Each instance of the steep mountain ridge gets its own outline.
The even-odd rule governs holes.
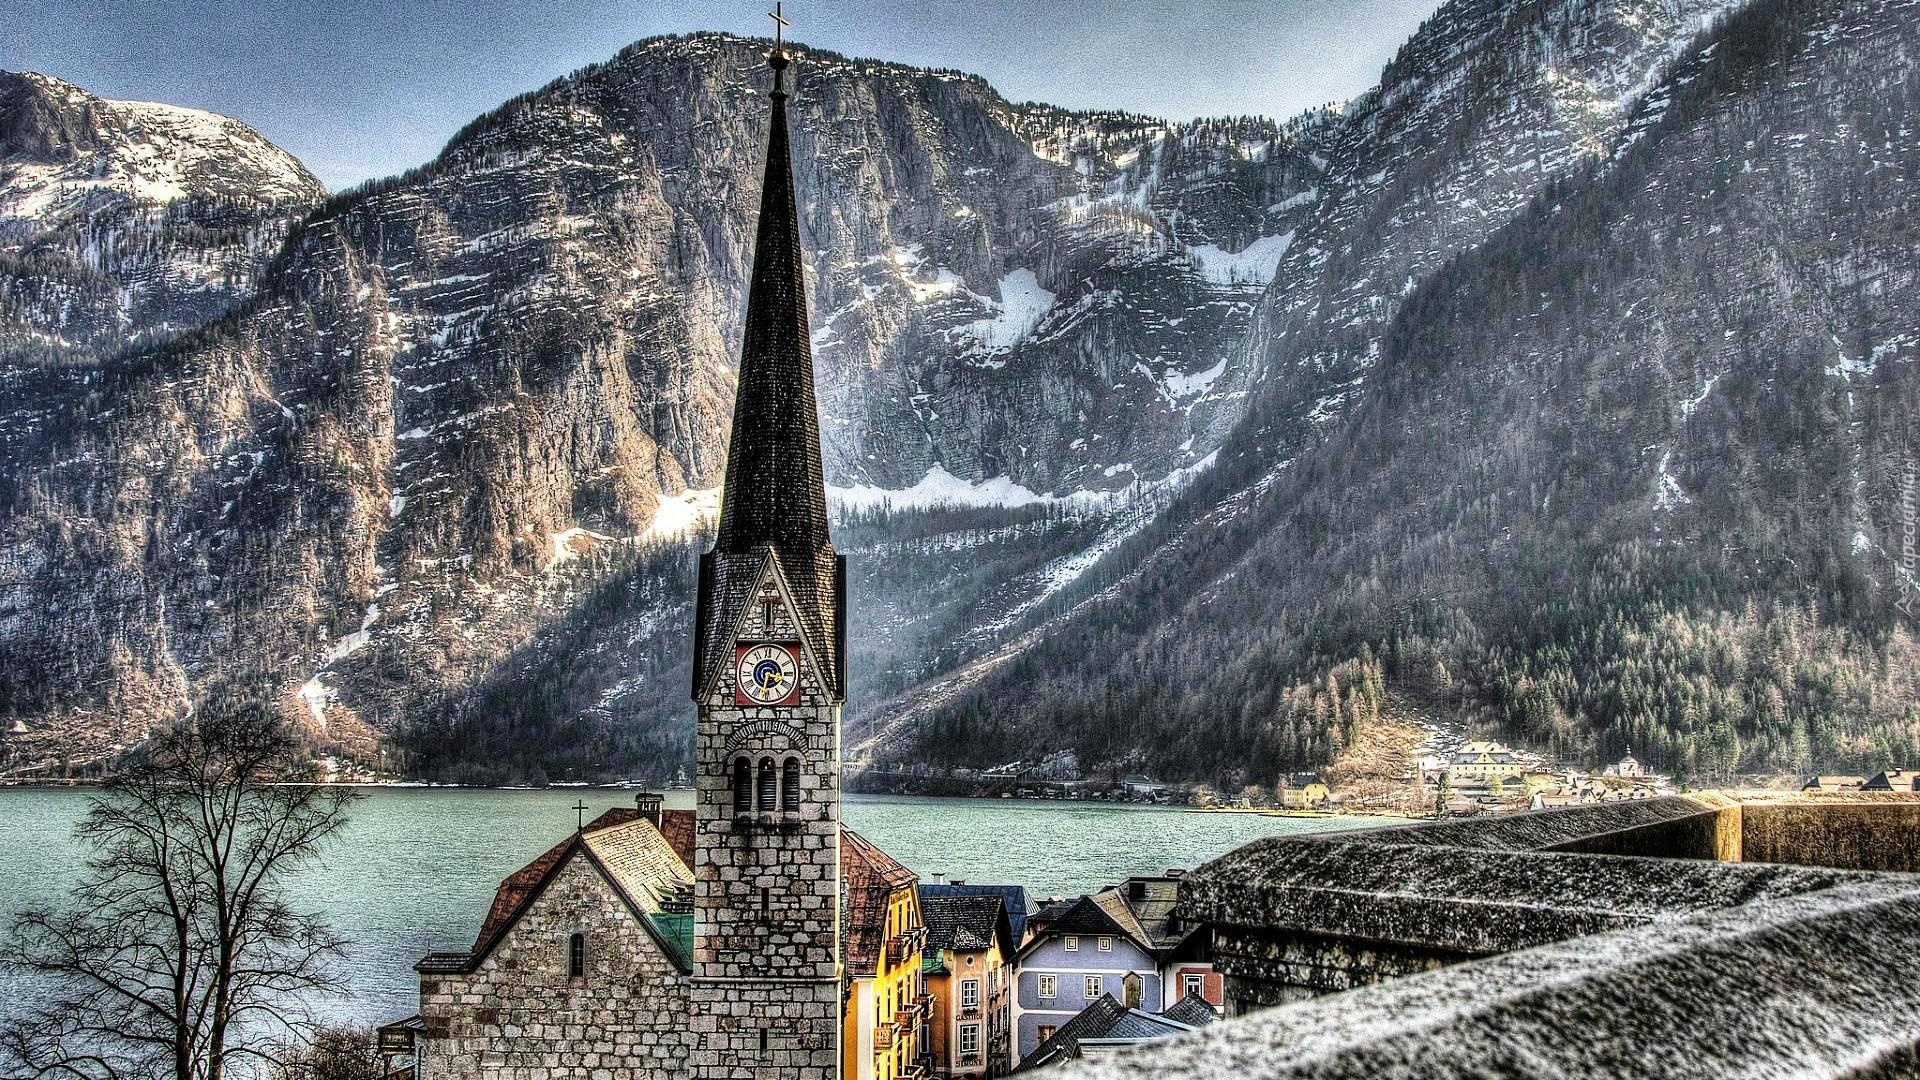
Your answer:
[[[1260,484],[1223,499],[1236,447],[1172,511],[1202,527],[1146,536],[1115,561],[1132,567],[1125,595],[1092,599],[1042,642],[986,673],[931,712],[895,722],[890,759],[912,759],[923,731],[949,746],[981,732],[981,709],[1025,720],[1010,735],[1019,746],[1075,746],[1082,758],[1263,783],[1267,768],[1325,760],[1375,703],[1379,678],[1577,762],[1605,760],[1628,749],[1659,767],[1721,780],[1734,771],[1870,769],[1920,753],[1920,657],[1903,611],[1914,586],[1895,541],[1910,521],[1919,314],[1912,181],[1920,149],[1910,117],[1920,25],[1912,2],[1761,2],[1744,7],[1651,86],[1597,161],[1541,192],[1514,220],[1413,288],[1385,328],[1371,388]],[[1244,430],[1267,438],[1296,419],[1284,408]],[[1126,740],[1112,738],[1110,716],[1135,717]],[[1047,689],[1088,687],[1065,709]],[[1205,725],[1207,745],[1177,740]]]
[[[325,189],[297,160],[240,122],[203,111],[153,103],[104,100],[49,75],[0,72],[0,352],[10,371],[154,340],[204,324],[247,296],[294,221],[326,197]]]
[[[608,564],[695,521],[719,477],[765,116],[755,99],[763,44],[719,35],[649,40],[474,121],[428,166],[333,199],[302,222],[250,298],[218,322],[160,348],[100,361],[28,398],[0,557],[9,569],[0,634],[8,706],[48,735],[94,730],[103,709],[128,733],[183,706],[191,689],[229,669],[241,640],[319,726],[350,742],[402,716],[420,720],[576,601]],[[1175,124],[1006,103],[977,78],[804,51],[796,66],[794,148],[805,244],[811,250],[815,344],[830,477],[859,499],[924,483],[969,497],[1054,491],[1086,501],[1201,465],[1212,446],[1196,443],[1195,411],[1230,406],[1207,396],[1268,278],[1288,196],[1313,167],[1263,121]]]

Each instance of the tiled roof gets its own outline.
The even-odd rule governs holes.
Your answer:
[[[1001,899],[1015,945],[1023,939],[1031,910],[1030,900],[1024,887],[1016,885],[977,884],[967,883],[935,883],[920,885],[921,898],[944,896],[969,896],[992,895]]]
[[[1024,1072],[1080,1056],[1082,1045],[1095,1042],[1116,1043],[1144,1042],[1186,1033],[1211,1023],[1214,1018],[1211,1009],[1199,1002],[1207,1017],[1194,1024],[1176,1016],[1173,1010],[1158,1015],[1125,1007],[1109,993],[1098,999],[1064,1024],[1050,1037],[1024,1058],[1016,1072]],[[1183,1004],[1198,999],[1183,999]]]
[[[662,811],[661,833],[685,866],[692,869],[694,858],[695,810],[668,809]]]
[[[841,832],[842,913],[843,963],[848,970],[864,972],[877,966],[880,953],[885,946],[887,910],[891,896],[897,890],[914,888],[918,876],[855,831],[843,828]]]
[[[1160,1014],[1163,1018],[1195,1029],[1209,1025],[1219,1018],[1215,1008],[1203,998],[1196,996],[1188,996],[1183,998]]]
[[[693,695],[698,699],[706,693],[728,652],[727,646],[770,552],[776,559],[791,592],[800,626],[814,651],[831,698],[844,701],[844,561],[831,549],[814,383],[803,258],[791,170],[782,60],[777,60],[765,170],[718,530],[713,550],[701,560],[697,607]]]
[[[490,952],[560,867],[574,855],[586,852],[683,971],[691,968],[691,917],[683,934],[675,918],[694,885],[688,865],[665,837],[632,808],[618,808],[608,811],[502,881],[470,953],[434,953],[422,959],[415,969],[427,973],[450,973],[470,970]],[[689,811],[667,812],[690,815]]]
[[[1023,1057],[1017,1072],[1026,1072],[1077,1056],[1080,1039],[1102,1037],[1129,1011],[1110,994],[1104,994],[1062,1025],[1030,1054]]]
[[[946,950],[978,951],[988,949],[998,939],[1003,953],[1010,954],[1013,948],[1011,930],[1007,924],[1001,899],[996,895],[952,896],[928,895],[923,885],[921,896],[921,914],[928,933],[926,946],[930,954]]]

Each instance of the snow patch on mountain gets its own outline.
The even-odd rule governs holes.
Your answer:
[[[1230,252],[1213,243],[1187,247],[1187,255],[1204,278],[1215,285],[1268,285],[1273,281],[1281,261],[1296,235],[1292,229],[1285,233],[1260,237],[1239,252]]]
[[[1017,345],[1036,329],[1055,304],[1055,294],[1041,287],[1033,270],[1023,268],[1014,270],[1003,276],[999,282],[1000,302],[986,301],[996,312],[994,316],[968,324],[960,331],[966,336],[974,338],[990,353],[1003,352]]]

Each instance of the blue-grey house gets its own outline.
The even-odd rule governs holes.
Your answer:
[[[1183,926],[1172,915],[1178,877],[1170,876],[1130,879],[1121,886],[1043,907],[1028,920],[1029,933],[1019,952],[1013,1003],[1013,1048],[1016,1066],[1078,1014],[1108,995],[1125,1008],[1158,1013],[1188,997],[1198,998],[1217,1009],[1222,988],[1209,960],[1205,928]]]

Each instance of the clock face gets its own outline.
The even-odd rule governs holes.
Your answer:
[[[788,647],[777,644],[759,644],[739,647],[737,653],[736,701],[744,704],[771,705],[791,703],[798,693],[797,664],[794,654]]]

